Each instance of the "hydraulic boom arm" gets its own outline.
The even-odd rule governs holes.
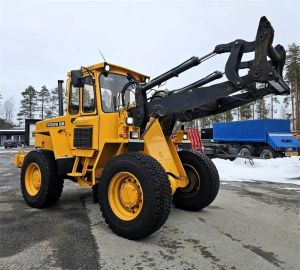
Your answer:
[[[173,122],[177,120],[182,121],[189,121],[194,119],[216,114],[241,106],[259,99],[268,94],[288,94],[290,91],[289,86],[283,81],[282,74],[286,56],[285,49],[280,44],[273,48],[272,44],[274,35],[274,30],[270,23],[265,16],[260,19],[255,41],[249,42],[239,39],[229,43],[217,45],[213,51],[201,58],[193,57],[189,59],[180,65],[153,79],[149,83],[138,86],[138,91],[136,91],[136,99],[137,107],[129,110],[130,115],[135,118],[135,123],[139,123],[142,128],[148,120],[150,116],[161,119],[172,116]],[[155,87],[189,69],[196,66],[212,57],[224,53],[230,53],[225,68],[225,74],[228,80],[223,82],[208,86],[202,86],[222,77],[223,73],[219,71],[213,73],[202,79],[180,89],[169,92],[156,98],[148,98],[147,91]],[[253,60],[244,62],[241,61],[244,53],[249,53],[253,51],[255,55]],[[249,69],[248,74],[242,77],[238,74],[240,69]]]

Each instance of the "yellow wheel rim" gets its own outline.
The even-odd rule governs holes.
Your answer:
[[[29,195],[34,196],[39,192],[41,185],[41,173],[39,168],[37,164],[35,163],[31,163],[27,166],[25,174],[25,186],[27,191]]]
[[[128,172],[120,172],[114,176],[111,181],[109,186],[108,193],[108,197],[110,206],[115,215],[119,218],[125,221],[129,221],[135,219],[140,213],[143,206],[143,194],[141,186],[139,182],[136,177],[132,174]]]

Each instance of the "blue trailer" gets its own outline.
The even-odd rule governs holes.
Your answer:
[[[290,124],[289,120],[265,119],[261,119],[257,120],[252,120],[229,122],[220,122],[213,125],[213,142],[228,145],[228,154],[243,156],[251,156],[265,158],[272,158],[286,156],[298,156],[300,153],[300,141],[293,136],[290,131]]]

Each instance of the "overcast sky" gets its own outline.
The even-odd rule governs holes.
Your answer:
[[[264,15],[270,20],[275,30],[275,45],[279,43],[285,46],[294,42],[300,44],[300,1],[220,1],[69,1],[65,0],[55,1],[0,1],[0,91],[4,99],[8,98],[13,95],[16,101],[16,110],[18,110],[20,94],[28,85],[33,85],[38,91],[44,83],[50,90],[55,87],[58,79],[65,79],[67,71],[78,68],[83,65],[91,65],[102,61],[99,52],[101,50],[107,61],[127,67],[154,77],[177,65],[192,56],[201,56],[213,50],[216,44],[229,42],[235,39],[240,38],[251,41],[255,38],[256,31],[260,17]],[[168,82],[166,86],[170,89],[179,87],[190,83],[215,70],[224,70],[224,57],[222,56],[199,66],[175,79]]]

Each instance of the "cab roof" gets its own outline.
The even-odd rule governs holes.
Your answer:
[[[126,74],[130,73],[139,80],[141,81],[145,81],[149,76],[143,74],[124,67],[106,62],[101,62],[103,63],[98,63],[93,65],[87,66],[84,67],[88,69],[91,71],[96,71],[101,73],[104,69],[104,67],[108,65],[110,67],[109,70],[110,73],[115,73],[123,75],[128,75]],[[84,74],[88,74],[88,72],[83,68],[82,70]],[[71,75],[71,72],[68,72],[68,77],[72,76]]]

